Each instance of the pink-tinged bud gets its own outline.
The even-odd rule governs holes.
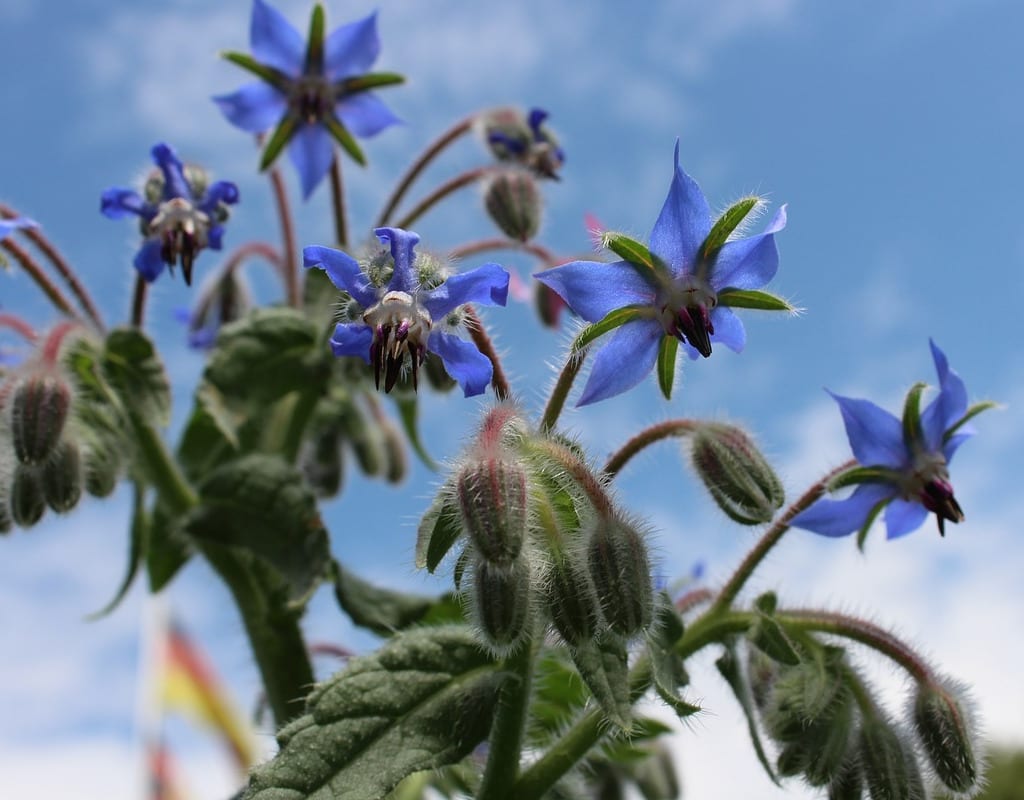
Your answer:
[[[485,191],[484,200],[488,214],[502,232],[512,239],[525,242],[536,236],[540,226],[542,211],[542,198],[533,175],[524,169],[511,169],[501,171],[492,178]]]
[[[519,555],[526,536],[528,521],[527,486],[526,471],[516,462],[503,454],[494,456],[483,455],[467,463],[457,477],[456,491],[465,529],[481,557],[494,565],[507,565]]]
[[[521,558],[502,566],[496,565],[479,557],[475,565],[473,581],[474,616],[487,642],[499,652],[507,652],[523,641],[528,631],[530,604],[530,576],[528,564]]]
[[[389,483],[398,484],[402,482],[408,473],[408,460],[404,438],[395,425],[388,420],[380,420],[387,463],[384,477]]]
[[[32,527],[41,519],[45,511],[46,503],[41,480],[36,467],[19,464],[16,468],[10,498],[12,520],[20,527],[25,528]]]
[[[56,447],[50,457],[41,468],[41,475],[44,496],[49,507],[60,514],[73,510],[81,498],[83,482],[81,459],[78,445],[64,438]]]
[[[774,471],[746,433],[737,427],[720,423],[708,423],[700,426],[693,435],[691,456],[694,468],[716,503],[728,517],[742,524],[755,525],[769,522],[784,502],[784,492],[781,482]]]
[[[590,536],[588,547],[588,561],[591,575],[606,622],[611,630],[624,636],[634,635],[650,625],[653,613],[653,597],[650,568],[646,545],[640,533],[633,526],[613,517],[598,520]]]
[[[552,289],[539,281],[535,281],[534,296],[535,307],[542,322],[545,326],[557,329],[559,325],[561,314],[566,307],[565,301]]]
[[[971,709],[962,696],[962,691],[954,686],[938,684],[920,684],[913,708],[914,725],[926,756],[939,780],[952,791],[968,793],[978,788],[980,776],[975,748],[979,738]]]
[[[555,554],[549,567],[544,585],[544,592],[553,625],[569,646],[577,646],[592,639],[597,632],[600,621],[600,607],[596,592],[584,558],[575,558],[571,553]]]
[[[14,390],[11,407],[11,430],[16,457],[20,463],[28,465],[41,464],[53,452],[63,432],[71,402],[71,393],[67,382],[56,376],[32,375],[18,384]]]

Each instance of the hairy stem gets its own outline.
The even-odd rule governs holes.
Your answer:
[[[610,478],[614,478],[630,459],[646,447],[665,438],[686,436],[697,428],[699,423],[690,419],[674,419],[654,425],[642,431],[628,441],[608,459],[603,471]]]
[[[494,237],[467,242],[450,250],[449,255],[455,259],[462,258],[487,252],[500,251],[521,251],[529,253],[549,266],[555,266],[559,260],[552,251],[537,243],[520,241],[506,238]]]
[[[148,293],[148,284],[142,276],[143,275],[136,273],[131,310],[131,326],[141,330],[144,322],[146,304]]]
[[[585,352],[572,349],[558,377],[543,413],[540,425],[541,432],[547,432],[554,429],[576,377],[581,369],[585,358]]]
[[[502,800],[506,798],[523,796],[510,793],[519,771],[523,737],[527,720],[532,683],[534,648],[532,644],[522,647],[505,660],[504,669],[513,675],[502,688],[490,738],[490,750],[481,785],[477,795],[478,800]]]
[[[291,213],[284,180],[279,167],[270,168],[269,174],[281,228],[283,258],[281,270],[285,289],[287,304],[294,308],[301,308],[299,267],[297,257],[297,248],[293,217]]]
[[[4,249],[12,255],[22,268],[58,310],[68,316],[76,319],[80,317],[73,308],[64,294],[46,275],[39,264],[27,251],[14,241],[12,237],[8,236],[0,244]]]

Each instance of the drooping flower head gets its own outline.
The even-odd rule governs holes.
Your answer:
[[[669,192],[650,237],[649,248],[620,234],[605,234],[606,245],[623,259],[612,263],[577,261],[541,272],[534,276],[561,296],[575,313],[590,323],[606,322],[607,330],[618,329],[596,355],[589,378],[578,405],[585,405],[624,392],[641,381],[652,369],[659,356],[674,365],[675,348],[680,341],[692,358],[711,355],[713,343],[721,343],[739,353],[745,345],[745,329],[729,306],[794,311],[784,300],[758,290],[773,278],[779,265],[775,234],[786,225],[786,207],[782,206],[763,233],[743,240],[732,237],[738,226],[761,202],[755,197],[743,198],[713,223],[708,203],[697,183],[678,166],[678,142],[674,160],[674,173]]]
[[[318,246],[304,248],[304,266],[323,268],[336,287],[349,295],[353,302],[343,310],[346,320],[337,325],[330,344],[336,356],[358,356],[373,365],[378,389],[383,378],[385,392],[392,390],[408,360],[415,389],[419,370],[429,350],[439,356],[449,374],[458,381],[467,397],[483,393],[492,378],[492,364],[474,345],[453,333],[464,321],[458,309],[468,303],[505,306],[510,275],[497,264],[490,263],[461,274],[450,275],[433,259],[414,252],[420,236],[407,230],[383,227],[374,231],[384,248],[363,266],[342,251]]]
[[[888,539],[896,538],[916,530],[930,513],[935,513],[940,534],[944,534],[945,521],[960,523],[965,517],[955,498],[947,467],[957,449],[973,432],[966,424],[971,417],[994,405],[985,401],[968,407],[966,388],[960,376],[950,368],[943,352],[931,341],[931,350],[939,382],[939,392],[921,412],[920,402],[925,383],[916,384],[907,395],[902,420],[868,400],[832,395],[840,407],[850,445],[858,465],[834,477],[830,488],[857,485],[851,496],[841,500],[822,498],[794,518],[790,525],[836,538],[858,531],[861,543],[876,516],[884,509]]]
[[[242,130],[259,134],[274,128],[264,149],[260,169],[267,169],[287,145],[290,158],[299,173],[304,197],[308,198],[331,166],[334,157],[333,138],[359,164],[365,164],[365,158],[353,136],[367,138],[400,121],[371,90],[375,88],[403,82],[401,75],[367,72],[380,53],[375,14],[337,28],[325,37],[324,10],[318,3],[313,10],[307,42],[277,9],[260,0],[254,0],[250,34],[251,56],[231,51],[224,56],[261,79],[233,93],[213,98],[227,119]]]
[[[159,143],[152,148],[151,154],[158,168],[148,179],[142,194],[133,189],[116,187],[105,190],[101,197],[101,213],[114,220],[130,214],[138,216],[144,241],[134,260],[134,266],[147,282],[155,281],[166,265],[171,268],[180,263],[186,284],[191,284],[193,262],[202,248],[222,249],[223,224],[228,218],[228,206],[238,202],[239,194],[235,183],[220,181],[210,184],[204,171],[196,167],[183,165],[173,149],[165,143]]]
[[[548,112],[537,108],[531,109],[525,117],[517,108],[499,108],[482,117],[483,134],[487,144],[493,155],[500,161],[513,161],[527,167],[540,176],[558,180],[558,173],[565,161],[565,152],[545,122],[549,116]]]

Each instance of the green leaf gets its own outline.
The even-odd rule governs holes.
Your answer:
[[[136,328],[117,328],[110,332],[105,343],[102,365],[103,375],[126,409],[148,423],[162,428],[169,423],[171,403],[170,390],[168,379],[151,341]]]
[[[943,439],[943,443],[947,443],[954,433],[971,419],[981,413],[987,410],[1000,407],[998,403],[991,401],[981,401],[970,406],[963,417],[962,417],[949,429],[945,433]]]
[[[701,258],[702,262],[708,262],[727,241],[734,231],[755,208],[761,200],[755,196],[748,196],[740,199],[731,206],[717,219],[701,247]]]
[[[676,337],[663,336],[660,343],[657,360],[657,371],[659,386],[666,400],[670,400],[674,383],[676,364],[676,358],[679,341]]]
[[[361,166],[366,166],[367,162],[365,155],[355,139],[338,117],[331,113],[326,113],[321,121],[333,137],[355,162]]]
[[[904,444],[914,452],[918,452],[925,445],[921,423],[921,415],[920,402],[923,391],[927,388],[927,384],[923,382],[917,382],[911,387],[906,396],[902,416],[902,427]]]
[[[626,648],[622,640],[613,634],[607,633],[599,639],[591,640],[576,647],[572,654],[572,658],[581,676],[608,720],[624,730],[629,729],[631,709]]]
[[[564,648],[547,648],[542,650],[535,667],[534,689],[528,719],[530,741],[537,746],[545,746],[562,734],[577,712],[585,706],[589,694],[578,673],[569,662]]]
[[[417,421],[418,417],[418,407],[417,394],[403,394],[396,396],[395,400],[402,426],[408,440],[423,464],[430,470],[435,472],[439,471],[439,467],[426,450],[419,433]]]
[[[247,54],[235,51],[227,51],[220,54],[223,58],[248,71],[281,91],[286,93],[290,87],[292,79],[280,71],[274,68],[256,61],[253,57]]]
[[[87,616],[87,620],[91,621],[99,619],[111,613],[120,603],[130,588],[138,572],[148,540],[149,517],[144,505],[144,487],[137,482],[134,487],[132,524],[130,529],[128,563],[125,575],[113,598],[101,609]]]
[[[432,574],[462,533],[460,512],[447,492],[442,490],[424,515],[418,528],[415,556],[416,568],[425,568]]]
[[[628,322],[638,318],[647,306],[641,305],[631,305],[614,310],[608,314],[601,320],[588,326],[581,331],[572,344],[571,351],[577,353],[585,348],[592,342],[601,336]]]
[[[689,678],[682,659],[675,651],[675,646],[683,634],[684,629],[682,620],[667,592],[660,592],[655,599],[655,621],[646,634],[648,650],[651,661],[652,678],[655,688],[662,700],[682,718],[698,712],[700,708],[685,701],[679,693],[679,689],[688,684]]]
[[[277,457],[258,454],[252,454],[220,466],[211,472],[199,487],[200,503],[186,521],[187,532],[199,540],[250,551],[274,568],[288,584],[292,602],[303,602],[326,575],[330,561],[328,536],[320,518],[312,490],[307,486],[298,470]]]
[[[372,89],[405,83],[405,77],[401,74],[390,72],[381,72],[379,73],[369,73],[354,77],[346,78],[339,82],[340,95],[345,96]]]
[[[752,697],[733,645],[726,645],[724,653],[716,662],[717,668],[729,686],[740,705],[748,723],[748,727],[754,749],[758,759],[770,778],[777,786],[781,785],[768,759],[758,731]]]
[[[194,481],[199,480],[211,470],[233,457],[240,448],[238,431],[244,419],[242,415],[231,410],[219,390],[209,383],[201,383],[195,394],[195,404],[178,448],[178,459],[189,478]]]
[[[272,133],[264,148],[259,165],[260,171],[264,171],[271,166],[299,129],[301,120],[291,112],[286,112]]]
[[[507,677],[480,647],[473,632],[463,625],[404,631],[372,655],[352,660],[348,668],[316,688],[308,699],[306,713],[283,728],[277,736],[281,751],[269,762],[255,768],[243,798],[251,800],[382,800],[405,776],[459,762],[487,736],[502,685]]]
[[[355,624],[368,629],[382,636],[387,636],[421,622],[433,608],[446,598],[408,594],[378,587],[364,580],[334,561],[333,574],[335,594],[339,604]]]
[[[182,519],[169,511],[158,501],[155,506],[148,527],[148,542],[145,550],[147,570],[149,578],[150,591],[155,594],[168,584],[193,553],[192,544],[184,532]]]
[[[659,283],[657,276],[666,274],[667,270],[664,264],[644,245],[638,241],[624,234],[612,232],[605,232],[602,236],[602,244],[606,249],[610,250],[622,259],[635,267],[639,267],[637,273],[657,287]]]
[[[798,309],[782,298],[767,292],[756,290],[746,290],[726,288],[718,292],[718,304],[727,307],[772,311],[783,311],[789,313],[797,313]]]

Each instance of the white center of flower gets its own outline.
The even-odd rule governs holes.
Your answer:
[[[210,225],[210,217],[195,207],[188,199],[178,197],[167,200],[159,205],[157,215],[149,222],[149,235],[164,239],[179,232],[192,241],[195,252],[207,246],[207,236]]]
[[[373,331],[370,359],[374,366],[375,380],[379,388],[381,376],[384,377],[385,391],[390,391],[396,382],[405,364],[405,355],[410,354],[414,388],[416,384],[418,368],[425,358],[427,341],[433,322],[429,313],[408,293],[400,291],[390,291],[376,304],[364,312],[363,320]]]

